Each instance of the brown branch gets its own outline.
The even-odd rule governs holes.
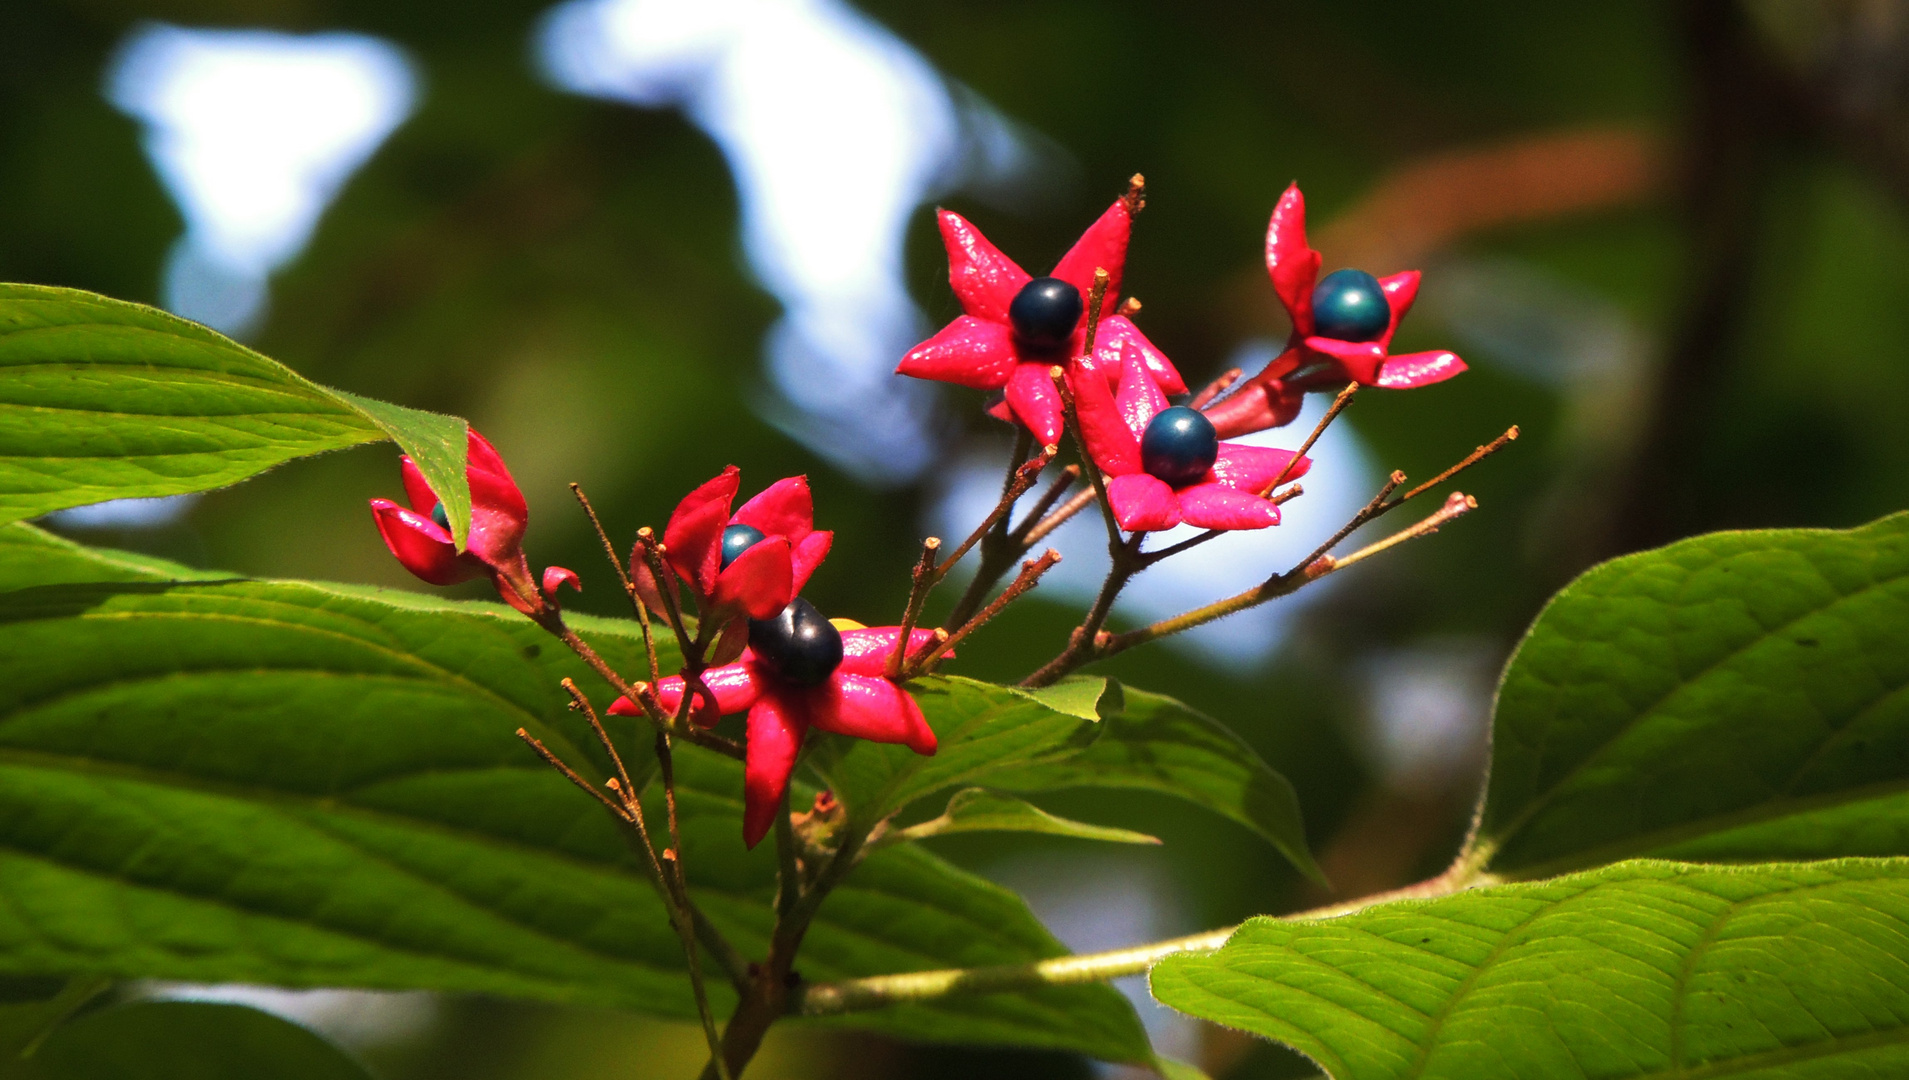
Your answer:
[[[1196,411],[1201,410],[1229,388],[1243,375],[1242,368],[1234,367],[1223,372],[1209,383],[1192,398],[1188,406]]]
[[[908,642],[927,596],[937,579],[935,572],[935,557],[940,544],[939,538],[929,536],[923,542],[920,556],[912,572],[911,590],[905,608],[895,649],[888,661],[887,670],[890,678],[898,678],[904,666]]]
[[[1037,559],[1025,562],[1015,580],[993,601],[958,629],[944,639],[933,643],[911,664],[906,677],[911,678],[928,671],[938,658],[949,651],[960,641],[989,621],[1022,595],[1033,588],[1044,574],[1062,559],[1060,553],[1050,548]]]

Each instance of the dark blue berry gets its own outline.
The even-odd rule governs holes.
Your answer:
[[[447,512],[442,502],[437,502],[430,513],[431,520],[445,530],[450,531],[450,525]]]
[[[1144,471],[1177,488],[1199,481],[1211,468],[1217,458],[1219,441],[1213,423],[1199,411],[1183,406],[1174,406],[1161,411],[1150,422],[1141,440],[1141,458]]]
[[[1052,277],[1032,279],[1019,291],[1010,305],[1009,318],[1018,339],[1025,345],[1038,349],[1055,349],[1067,343],[1080,319],[1083,309],[1082,298],[1077,288],[1068,282]]]
[[[843,643],[839,631],[806,599],[798,597],[773,618],[749,620],[749,644],[757,659],[777,674],[783,681],[802,687],[816,686],[826,681],[843,659]]]
[[[1381,285],[1373,275],[1357,269],[1342,269],[1333,272],[1321,280],[1313,292],[1314,333],[1318,336],[1351,342],[1366,342],[1379,338],[1389,326],[1391,311]]]
[[[745,551],[767,538],[763,532],[747,524],[731,524],[723,530],[721,542],[720,568],[725,569]]]

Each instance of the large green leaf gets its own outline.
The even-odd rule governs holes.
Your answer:
[[[924,758],[902,747],[832,738],[822,741],[815,765],[858,823],[871,823],[935,792],[970,784],[1025,792],[1082,787],[1150,790],[1188,800],[1243,823],[1271,841],[1307,875],[1321,878],[1305,842],[1298,799],[1290,784],[1226,727],[1168,697],[1125,688],[1109,678],[1077,678],[1034,692],[956,677],[931,677],[911,686],[940,743],[936,755]]]
[[[972,832],[1024,832],[1119,843],[1150,845],[1162,842],[1157,837],[1131,830],[1095,825],[1057,816],[1021,799],[977,788],[970,788],[954,793],[942,815],[893,833],[897,840],[908,841]]]
[[[1342,918],[1312,921],[1252,920],[1215,954],[1173,956],[1153,968],[1152,989],[1161,1001],[1194,1015],[1288,1043],[1317,1062],[1336,1080],[1525,1080],[1542,1077],[1593,1077],[1605,1080],[1731,1077],[1800,1079],[1909,1076],[1909,860],[1849,860],[1726,867],[1637,860],[1550,881],[1482,889],[1437,900],[1385,904]]]
[[[29,1080],[370,1080],[370,1074],[354,1060],[313,1032],[270,1014],[244,1006],[203,1002],[164,1001],[132,1003],[88,1015],[54,1032],[30,1060]]]
[[[1708,860],[1909,854],[1909,518],[1898,514],[1852,531],[1792,530],[1712,534],[1613,561],[1583,575],[1549,604],[1518,649],[1503,680],[1496,709],[1491,776],[1477,843],[1496,872],[1528,877],[1645,854]]]
[[[1013,766],[1056,759],[1073,753],[1091,743],[1099,733],[1095,714],[1080,707],[1086,698],[1071,692],[1065,700],[1046,699],[1022,690],[955,676],[933,676],[914,681],[909,687],[939,739],[935,755],[921,756],[901,746],[832,737],[821,740],[811,759],[857,824],[864,827],[932,793],[974,783]]]
[[[1323,880],[1306,844],[1297,794],[1290,784],[1241,739],[1218,722],[1167,696],[1125,688],[1120,707],[1109,711],[1096,740],[1081,752],[1056,760],[1029,763],[988,775],[989,786],[1025,791],[1081,787],[1149,790],[1192,801],[1249,827],[1271,842],[1305,874]]]
[[[464,421],[329,390],[205,327],[152,308],[69,289],[0,283],[0,524],[64,508],[120,498],[175,495],[226,486],[298,457],[390,437],[410,454],[443,500],[461,546],[469,517]]]
[[[0,581],[57,580],[0,594],[0,953],[0,973],[436,989],[610,1005],[676,1016],[692,1016],[680,951],[656,900],[604,811],[537,761],[513,734],[523,726],[594,778],[608,768],[555,684],[570,675],[603,703],[609,688],[528,621],[498,604],[447,602],[418,594],[297,582],[169,580],[163,565],[80,549],[19,523],[0,529]],[[823,907],[798,964],[811,980],[1038,959],[1065,953],[1017,897],[909,845],[873,854]],[[1146,1060],[1150,1052],[1130,1006],[1111,988],[1090,985],[858,1014],[835,1021],[920,1038],[1058,1047],[1120,1060]],[[697,901],[742,950],[760,957],[770,929],[776,858],[768,846],[750,853],[741,844],[740,765],[726,758],[689,749],[678,755],[687,866]],[[622,670],[641,670],[641,641],[628,621],[575,619],[580,632]],[[648,741],[630,728],[626,757],[646,771]],[[74,582],[88,559],[108,582]],[[734,999],[720,978],[711,986],[721,1008]]]

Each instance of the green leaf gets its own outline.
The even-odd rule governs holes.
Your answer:
[[[88,977],[69,979],[54,977],[0,977],[0,1078],[14,1076],[19,1070],[18,1063],[33,1052],[49,1033],[72,1014],[110,986],[109,980]]]
[[[1069,675],[1050,686],[1022,691],[1052,709],[1090,721],[1096,721],[1118,713],[1124,708],[1124,690],[1117,680],[1097,676]]]
[[[603,705],[610,688],[528,620],[499,604],[444,601],[422,594],[299,582],[169,580],[165,564],[89,551],[18,524],[1,529],[5,581],[57,580],[0,595],[0,973],[431,989],[605,1005],[681,1017],[693,1016],[680,950],[656,898],[606,813],[537,760],[513,735],[525,727],[592,780],[610,768],[556,684],[568,675]],[[909,845],[874,853],[823,906],[797,963],[808,979],[835,979],[908,970],[1025,962],[1066,953],[1016,896]],[[1084,985],[845,1016],[832,1022],[923,1039],[1046,1046],[1138,1062],[1151,1053],[1130,1005],[1112,988]],[[690,748],[677,755],[687,873],[697,902],[742,951],[760,958],[772,926],[775,852],[742,847],[740,763]],[[575,618],[572,624],[616,668],[643,668],[641,639],[630,621]],[[630,721],[624,753],[636,773],[650,772],[649,739]],[[719,1009],[734,1004],[726,979],[710,984]],[[109,582],[73,582],[89,560]]]
[[[909,688],[937,735],[937,753],[924,757],[904,747],[832,736],[819,740],[811,760],[858,825],[865,827],[937,791],[972,783],[1014,766],[1043,762],[1069,755],[1090,743],[1099,732],[1090,707],[1084,718],[1080,710],[1083,695],[1073,686],[1059,699],[1066,711],[1029,692],[956,676],[932,676],[914,681]]]
[[[1244,825],[1270,841],[1304,873],[1315,880],[1324,880],[1307,847],[1297,795],[1291,784],[1236,735],[1216,721],[1167,696],[1127,688],[1122,706],[1099,725],[1099,738],[1078,754],[989,773],[988,785],[1024,792],[1077,787],[1147,790],[1174,796],[1201,805]]]
[[[1524,1080],[1537,1077],[1658,1078],[1812,1078],[1909,1076],[1909,860],[1853,860],[1725,867],[1638,860],[1544,882],[1481,889],[1436,900],[1390,903],[1338,918],[1308,921],[1251,920],[1217,953],[1169,957],[1152,969],[1152,990],[1162,1002],[1190,1014],[1287,1043],[1325,1068],[1335,1080]]]
[[[1636,855],[1723,860],[1909,854],[1909,590],[1909,515],[1895,515],[1854,531],[1789,530],[1711,534],[1613,561],[1586,573],[1557,596],[1541,614],[1508,666],[1495,711],[1493,762],[1475,855],[1489,855],[1491,870],[1527,878]]]
[[[177,495],[230,485],[295,458],[390,437],[412,456],[446,505],[458,544],[464,544],[469,516],[463,421],[377,402],[325,388],[214,331],[152,308],[70,289],[0,283],[0,524],[65,508],[119,498]]]
[[[315,1033],[271,1014],[241,1005],[180,1001],[137,1002],[97,1012],[64,1026],[47,1039],[31,1060],[33,1080],[370,1080],[370,1074],[354,1060]]]
[[[979,788],[970,788],[958,792],[950,798],[946,810],[938,817],[901,830],[894,835],[897,840],[914,841],[931,837],[973,832],[1029,832],[1129,844],[1160,844],[1159,838],[1140,832],[1079,822],[1054,815],[1021,799],[990,792]]]
[[[830,737],[821,741],[811,761],[857,823],[866,826],[934,792],[971,784],[1026,792],[1082,787],[1150,790],[1191,801],[1242,823],[1268,839],[1306,875],[1323,880],[1306,846],[1296,792],[1247,745],[1216,721],[1164,696],[1129,689],[1099,677],[1070,679],[1036,692],[953,677],[933,677],[912,682],[911,689],[940,742],[936,755],[922,758],[903,747]]]

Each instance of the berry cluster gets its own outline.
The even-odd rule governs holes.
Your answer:
[[[1115,562],[1100,597],[1061,653],[1028,677],[1027,685],[1044,685],[1086,662],[1288,592],[1364,553],[1334,561],[1327,551],[1354,528],[1427,488],[1387,501],[1396,480],[1352,523],[1300,565],[1251,592],[1121,636],[1101,630],[1114,598],[1133,573],[1221,532],[1271,527],[1307,469],[1313,436],[1295,453],[1227,440],[1292,421],[1306,391],[1340,389],[1330,420],[1360,384],[1402,389],[1437,382],[1465,369],[1449,351],[1390,355],[1391,338],[1417,295],[1417,271],[1381,278],[1350,268],[1319,277],[1320,255],[1305,244],[1303,199],[1295,185],[1279,200],[1267,234],[1266,265],[1293,327],[1286,349],[1266,369],[1234,387],[1235,372],[1179,405],[1168,398],[1188,390],[1173,363],[1133,323],[1138,301],[1116,302],[1134,217],[1145,203],[1139,176],[1045,277],[1033,278],[958,214],[939,212],[953,289],[965,313],[902,357],[898,373],[1000,393],[988,411],[1024,431],[995,511],[944,560],[936,538],[925,541],[901,625],[874,629],[824,615],[799,594],[830,551],[833,533],[815,529],[811,492],[803,476],[778,480],[733,511],[741,476],[733,465],[680,500],[660,539],[644,528],[625,566],[603,536],[647,638],[653,613],[666,619],[682,650],[682,669],[664,677],[651,648],[649,680],[626,681],[564,624],[555,590],[579,579],[559,566],[534,579],[521,546],[528,506],[493,446],[471,431],[467,473],[472,507],[467,544],[459,549],[444,505],[408,457],[401,466],[410,509],[380,498],[370,501],[381,535],[402,565],[438,586],[488,576],[504,600],[567,643],[620,692],[609,713],[648,717],[660,731],[745,759],[745,841],[754,847],[773,827],[811,729],[935,753],[938,739],[904,685],[953,656],[953,646],[1031,588],[1061,557],[1052,550],[1021,564],[1020,574],[985,607],[986,596],[1016,562],[1075,512],[1099,504]],[[939,629],[916,628],[929,592],[976,546],[981,561],[966,594]],[[1011,514],[1071,431],[1081,453],[1017,526]],[[1165,548],[1142,550],[1147,535],[1185,523],[1208,532]],[[740,746],[709,731],[723,715],[746,714],[746,742]],[[1419,535],[1471,505],[1458,496],[1417,528]],[[641,827],[640,807],[626,791],[619,814]]]

